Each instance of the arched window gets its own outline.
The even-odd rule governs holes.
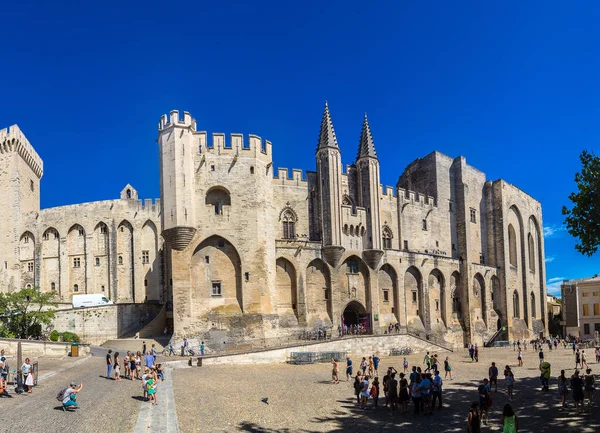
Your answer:
[[[56,290],[55,284],[53,281],[51,284],[51,290],[54,291]]]
[[[391,230],[388,226],[384,226],[382,232],[383,244],[383,248],[386,249],[391,249],[392,247],[393,232]]]
[[[295,239],[296,237],[295,225],[296,221],[296,217],[294,213],[291,209],[288,209],[283,212],[281,219],[282,221],[283,235],[283,239]]]
[[[515,290],[513,293],[513,312],[514,318],[520,318],[520,313],[519,296],[517,291]]]
[[[73,287],[73,291],[76,292],[80,291],[79,290],[78,284],[75,284]]]
[[[535,295],[532,291],[530,296],[531,308],[531,312],[532,318],[536,318],[536,308],[535,299]]]
[[[128,199],[131,199],[132,197],[131,190],[129,189],[128,188],[126,194]]]
[[[517,267],[517,251],[516,236],[515,231],[511,223],[508,226],[509,249],[509,263],[513,266]]]
[[[118,264],[121,265],[123,264],[123,258],[122,256],[118,256]]]
[[[27,285],[26,283],[26,288],[29,289],[33,288],[32,287],[32,285],[28,283]]]
[[[205,204],[212,207],[215,215],[223,215],[223,206],[231,206],[231,200],[229,192],[225,188],[219,187],[214,187],[209,189],[206,195]]]
[[[528,238],[529,265],[529,269],[534,272],[535,272],[535,248],[534,241],[533,237],[531,233],[529,233]]]

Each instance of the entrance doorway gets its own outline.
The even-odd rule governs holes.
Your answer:
[[[366,333],[370,333],[371,329],[370,320],[370,315],[366,311],[365,307],[360,303],[356,301],[351,301],[346,307],[343,313],[342,318],[342,326],[355,327],[352,325],[359,325]]]

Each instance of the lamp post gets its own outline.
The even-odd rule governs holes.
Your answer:
[[[22,345],[21,341],[18,342],[17,355],[17,376],[16,380],[17,384],[15,391],[18,395],[24,392],[23,386],[22,369],[21,371],[23,361],[22,358]]]

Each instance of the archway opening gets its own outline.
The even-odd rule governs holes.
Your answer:
[[[349,327],[352,325],[360,325],[368,334],[370,331],[370,318],[364,306],[360,303],[356,301],[353,301],[348,304],[344,310],[342,318],[342,324]]]

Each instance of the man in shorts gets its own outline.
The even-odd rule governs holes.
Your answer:
[[[352,365],[353,365],[352,361],[349,356],[348,358],[347,356],[346,367],[346,377],[348,382],[351,377],[352,377],[353,369]]]
[[[498,370],[495,364],[495,362],[492,362],[491,366],[489,369],[489,383],[490,389],[494,384],[494,391],[497,392],[497,388]]]

